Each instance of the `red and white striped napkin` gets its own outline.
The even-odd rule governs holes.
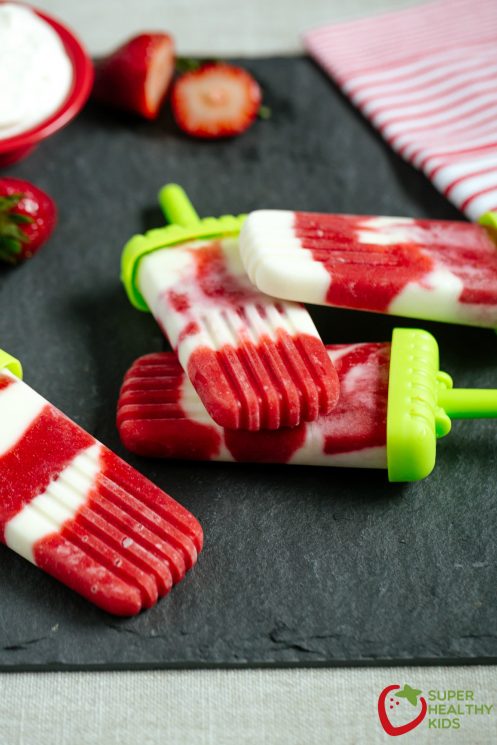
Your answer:
[[[476,220],[486,211],[497,210],[497,0],[438,0],[432,2],[366,19],[327,26],[308,32],[303,39],[307,50],[337,82],[344,92],[381,133],[390,146],[405,159],[424,172],[441,192],[471,219]]]

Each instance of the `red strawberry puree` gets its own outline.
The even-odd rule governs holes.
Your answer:
[[[212,422],[206,413],[204,423],[188,419],[181,403],[181,388],[186,378],[185,374],[173,353],[157,353],[143,356],[136,361],[126,375],[121,389],[117,413],[117,426],[124,444],[129,450],[144,456],[201,460],[215,459],[220,450],[222,442],[222,430]]]
[[[130,450],[141,455],[170,458],[193,458],[205,460],[231,460],[251,462],[286,463],[292,461],[312,465],[385,465],[386,425],[390,344],[361,344],[328,346],[328,352],[335,361],[341,388],[340,402],[331,414],[314,422],[276,431],[247,432],[239,430],[222,429],[211,420],[172,353],[156,353],[139,358],[126,374],[119,399],[117,422],[123,444]],[[365,463],[364,454],[377,451],[381,462]],[[334,456],[350,455],[358,454],[355,464],[348,458],[339,462]]]
[[[229,265],[220,240],[196,248],[180,247],[191,255],[192,262],[172,288],[163,293],[158,321],[184,363],[190,380],[212,418],[222,426],[249,430],[272,429],[299,424],[302,420],[313,421],[321,414],[330,413],[338,398],[338,380],[332,364],[319,337],[291,327],[286,318],[288,304],[278,302],[258,292],[250,283],[241,267],[239,272]],[[174,336],[170,331],[171,313],[174,317]],[[193,344],[193,351],[184,354],[187,344]],[[301,314],[306,313],[303,307],[292,305]],[[306,316],[306,328],[313,323]]]
[[[409,283],[416,282],[428,288],[423,281],[437,267],[444,267],[461,280],[463,287],[458,300],[461,304],[472,304],[497,306],[497,233],[466,222],[427,220],[398,221],[379,227],[366,225],[371,216],[335,215],[307,213],[295,213],[294,230],[303,247],[311,252],[313,259],[322,264],[330,275],[331,280],[325,301],[332,305],[383,312],[387,312],[390,304]],[[387,237],[392,234],[391,243],[384,245],[366,241],[368,231],[373,238],[379,235]]]
[[[81,492],[80,479],[76,479],[73,489],[84,501],[79,509],[61,525],[54,521],[53,533],[44,529],[42,537],[31,546],[35,564],[105,610],[118,615],[131,615],[152,604],[182,578],[195,562],[202,545],[202,531],[196,520],[183,508],[47,402],[38,415],[34,417],[12,448],[0,454],[0,487],[2,498],[0,509],[0,539],[9,545],[7,529],[11,520],[33,502],[30,519],[34,526],[40,519],[45,526],[59,507],[64,506],[58,498],[47,494],[42,509],[32,501],[40,495],[84,452],[97,447],[97,472],[86,494]],[[24,384],[0,373],[0,406],[2,393],[15,384],[33,395]],[[70,475],[65,482],[71,484]]]

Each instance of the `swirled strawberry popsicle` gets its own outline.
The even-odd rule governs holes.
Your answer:
[[[132,615],[151,606],[171,589],[195,563],[202,546],[202,530],[195,518],[180,505],[123,461],[19,379],[20,368],[17,362],[0,351],[0,540],[17,553],[106,611],[119,615]]]
[[[121,439],[125,447],[136,454],[154,457],[252,462],[285,463],[382,468],[386,467],[386,420],[390,348],[389,344],[366,343],[326,347],[339,375],[341,395],[338,404],[331,414],[293,428],[283,428],[277,431],[252,432],[222,428],[211,419],[174,354],[165,352],[146,355],[136,360],[125,376],[118,401],[117,423]]]
[[[240,259],[238,240],[241,219],[231,217],[199,219],[180,187],[170,186],[161,191],[161,202],[166,213],[176,224],[133,238],[125,248],[123,256],[123,277],[130,299],[137,307],[151,311],[175,351],[182,366],[212,419],[221,426],[252,431],[297,425],[331,412],[338,399],[338,378],[310,315],[302,305],[277,300],[260,292],[250,283]]]
[[[250,214],[244,224],[240,238],[241,257],[250,279],[262,291],[277,297],[318,304],[399,315],[416,318],[497,328],[497,218],[491,214],[483,217],[480,225],[459,221],[452,221],[279,211],[258,211]]]
[[[123,445],[136,454],[153,457],[294,464],[317,466],[345,466],[359,468],[387,468],[390,481],[415,481],[426,477],[435,466],[437,438],[447,435],[451,427],[451,418],[478,418],[497,417],[497,390],[454,389],[450,376],[439,370],[437,342],[428,332],[416,329],[394,329],[391,343],[367,343],[327,346],[328,353],[338,372],[341,392],[339,402],[331,414],[293,428],[254,432],[224,429],[212,421],[173,353],[158,353],[146,355],[136,360],[124,377],[117,408],[117,425]]]

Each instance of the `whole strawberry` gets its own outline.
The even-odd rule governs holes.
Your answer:
[[[16,264],[34,255],[50,236],[55,226],[57,217],[55,203],[44,191],[23,179],[7,178],[0,178],[0,259],[11,264]]]
[[[179,127],[191,136],[207,139],[214,139],[234,136],[242,133],[251,125],[257,116],[261,105],[261,90],[254,78],[245,70],[239,67],[224,63],[207,63],[196,69],[182,75],[176,82],[173,89],[171,99],[173,114]]]

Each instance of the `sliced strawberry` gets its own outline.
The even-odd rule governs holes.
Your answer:
[[[256,118],[261,102],[261,92],[259,86],[252,76],[244,69],[223,63],[210,63],[181,76],[174,85],[171,101],[174,116],[178,125],[182,130],[195,137],[212,139],[237,135],[246,130]]]
[[[93,95],[95,99],[112,106],[133,112],[148,119],[156,118],[166,95],[174,70],[175,53],[173,38],[165,33],[143,33],[128,41],[96,65]]]
[[[14,178],[0,178],[0,260],[15,264],[33,256],[50,236],[56,224],[57,214],[55,204],[51,198],[39,188],[28,182]]]

